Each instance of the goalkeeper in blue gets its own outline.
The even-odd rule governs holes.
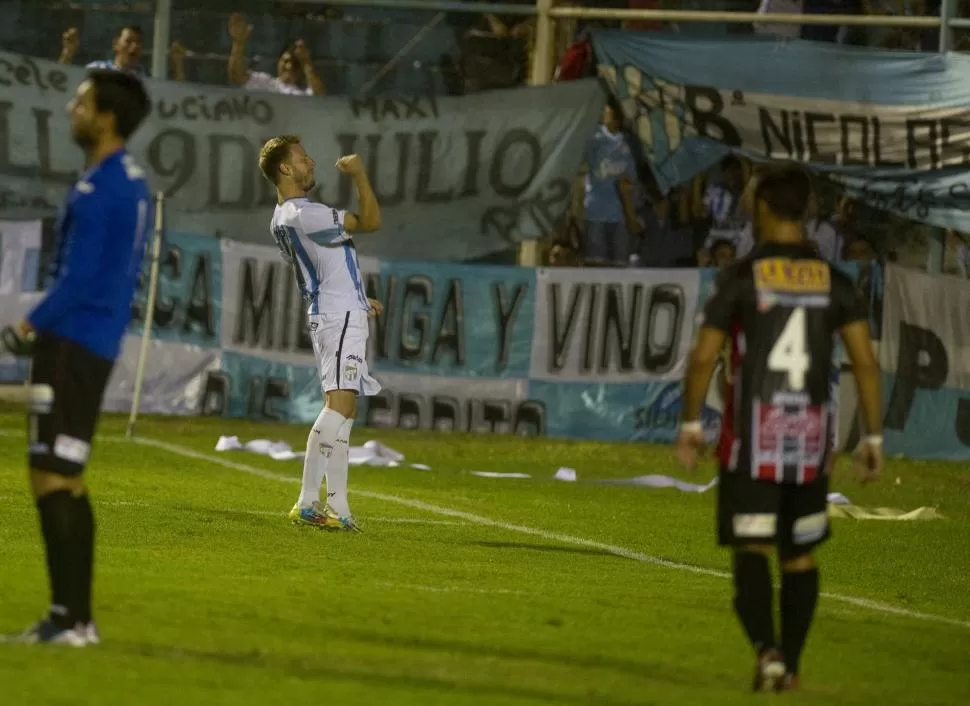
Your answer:
[[[357,409],[357,396],[374,396],[382,387],[369,373],[366,357],[369,328],[368,317],[381,314],[381,302],[367,298],[352,236],[381,228],[381,211],[359,155],[347,155],[336,162],[337,169],[351,177],[357,193],[359,209],[355,214],[309,200],[309,192],[315,187],[314,162],[295,135],[282,135],[265,142],[258,159],[261,173],[276,187],[278,200],[271,222],[271,232],[284,260],[294,268],[296,278],[308,306],[309,331],[326,404],[314,424],[308,438],[300,497],[288,516],[293,523],[331,530],[359,531],[347,500],[349,440]],[[320,489],[325,475],[328,502],[320,503]]]
[[[149,98],[141,82],[130,74],[109,70],[91,70],[68,106],[72,136],[85,155],[85,170],[68,194],[57,221],[51,278],[44,298],[19,324],[4,331],[3,343],[12,354],[32,356],[28,418],[30,485],[38,507],[52,600],[47,616],[14,640],[32,643],[51,643],[82,647],[101,642],[92,615],[92,587],[95,538],[94,516],[82,473],[89,459],[105,390],[130,319],[132,301],[144,255],[152,200],[143,173],[126,150],[126,143],[149,112]]]

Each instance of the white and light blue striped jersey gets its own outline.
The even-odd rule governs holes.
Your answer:
[[[344,230],[345,212],[301,197],[286,200],[275,209],[271,223],[271,231],[284,259],[294,267],[300,288],[309,305],[308,314],[333,313],[369,309],[355,248],[350,234]]]

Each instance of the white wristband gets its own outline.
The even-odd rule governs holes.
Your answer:
[[[686,422],[681,422],[680,429],[682,432],[693,433],[703,432],[703,427],[701,421],[690,421]]]
[[[883,436],[880,434],[875,434],[871,435],[867,435],[864,439],[864,443],[870,446],[875,447],[882,447],[883,443]]]

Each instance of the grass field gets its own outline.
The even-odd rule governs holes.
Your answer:
[[[677,471],[668,448],[357,430],[354,442],[377,438],[434,470],[358,468],[351,471],[352,502],[365,534],[329,534],[289,525],[285,517],[297,494],[301,463],[211,451],[219,434],[282,439],[302,449],[306,428],[208,419],[145,419],[139,436],[178,445],[175,449],[121,440],[122,420],[108,417],[89,472],[99,531],[95,604],[104,644],[87,650],[0,645],[0,705],[288,704],[743,704],[756,697],[746,693],[753,659],[729,608],[728,557],[713,544],[713,495],[593,484],[581,481]],[[803,692],[765,697],[800,704],[970,704],[970,473],[961,465],[895,461],[881,484],[860,489],[841,460],[836,487],[860,506],[937,506],[947,519],[921,522],[835,521],[835,539],[820,552],[824,596],[803,663]],[[21,629],[41,615],[48,601],[37,519],[25,487],[23,418],[5,411],[0,414],[0,601],[0,632]],[[469,475],[473,469],[532,473],[531,480],[487,479]],[[560,465],[576,467],[581,483],[565,483],[550,479]],[[705,466],[696,479],[707,481],[714,469]]]

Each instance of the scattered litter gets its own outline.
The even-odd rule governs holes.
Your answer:
[[[556,480],[567,482],[577,482],[577,474],[575,469],[567,467],[561,467],[556,472],[553,477]]]
[[[216,445],[215,450],[223,452],[228,451],[242,450],[269,457],[275,460],[284,460],[303,459],[305,451],[295,452],[290,445],[282,441],[273,441],[258,439],[243,443],[235,436],[221,436]]]
[[[519,473],[507,473],[484,471],[472,471],[471,475],[488,478],[524,479],[532,478],[529,474]]]
[[[704,493],[717,484],[717,476],[704,485],[690,483],[668,476],[651,474],[647,475],[620,479],[604,480],[598,481],[603,484],[620,485],[628,485],[655,488],[664,488],[673,487],[683,492],[698,493]]]
[[[829,508],[829,516],[835,518],[847,518],[861,520],[881,520],[904,521],[943,519],[943,515],[934,507],[921,507],[911,511],[906,511],[893,508],[866,508],[849,505],[837,505],[831,504]]]
[[[274,460],[283,461],[298,459],[304,460],[306,450],[294,451],[287,442],[258,439],[244,443],[236,436],[220,436],[215,448],[216,452],[244,451],[270,457]],[[370,440],[358,447],[350,447],[348,455],[348,462],[350,466],[401,467],[405,459],[403,454],[375,440]],[[429,465],[412,462],[409,467],[425,471],[432,470]]]
[[[846,496],[837,492],[830,492],[827,496],[830,517],[863,520],[891,520],[902,521],[943,519],[943,515],[934,507],[922,507],[909,511],[892,508],[867,508],[854,506]],[[349,448],[349,465],[396,468],[406,465],[411,468],[424,471],[432,470],[430,466],[420,463],[404,463],[405,455],[375,440],[369,440],[361,446]],[[220,436],[215,447],[216,452],[244,451],[268,457],[280,461],[303,459],[306,451],[295,451],[287,442],[258,439],[243,443],[237,436]],[[717,475],[704,485],[686,482],[670,476],[651,474],[635,477],[595,481],[600,484],[633,486],[653,488],[671,488],[690,493],[704,493],[718,484]],[[508,473],[488,471],[472,471],[471,475],[486,478],[511,479],[530,479],[531,475],[524,473]],[[573,467],[559,467],[552,479],[564,482],[578,482],[578,473]]]

